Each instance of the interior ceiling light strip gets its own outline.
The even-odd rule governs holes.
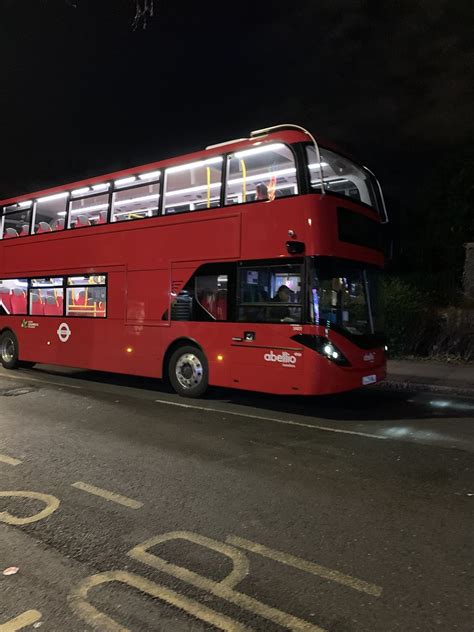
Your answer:
[[[223,159],[221,155],[217,157],[211,158],[206,160],[189,163],[184,165],[180,165],[166,169],[166,174],[172,173],[176,173],[213,164],[221,163]]]
[[[235,158],[242,158],[255,155],[269,152],[276,151],[286,148],[286,146],[282,143],[274,143],[270,144],[266,144],[252,147],[252,148],[236,152],[234,155]]]

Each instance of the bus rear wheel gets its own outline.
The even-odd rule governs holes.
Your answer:
[[[18,342],[15,334],[11,331],[5,331],[0,336],[0,362],[5,369],[15,369],[19,366],[18,355]]]
[[[168,370],[169,379],[174,390],[180,395],[184,397],[200,397],[207,390],[208,384],[208,364],[205,354],[198,348],[190,345],[180,347],[174,351],[169,361]]]

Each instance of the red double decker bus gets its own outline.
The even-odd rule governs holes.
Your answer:
[[[209,384],[281,394],[325,394],[349,390],[383,380],[385,373],[385,355],[377,300],[379,276],[383,266],[381,226],[387,219],[381,189],[372,173],[297,126],[285,125],[252,132],[250,137],[210,146],[203,151],[1,201],[0,262],[0,357],[4,368],[43,363],[169,379],[176,392],[185,396],[200,396]]]

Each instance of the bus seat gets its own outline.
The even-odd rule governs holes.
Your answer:
[[[216,316],[216,304],[214,295],[210,292],[205,292],[203,296],[201,296],[200,301],[201,306],[210,314],[215,318]]]
[[[65,226],[65,222],[64,218],[60,218],[53,220],[51,223],[51,229],[52,231],[56,231],[63,230]]]
[[[31,293],[31,315],[43,315],[44,313],[44,309],[43,304],[39,295],[35,293]]]
[[[44,315],[52,315],[57,316],[62,315],[62,298],[60,304],[59,297],[55,298],[54,296],[47,296],[44,306]]]
[[[15,229],[11,228],[6,228],[6,229],[3,236],[4,239],[14,238],[19,236],[17,231]]]
[[[0,287],[0,303],[4,308],[7,313],[10,314],[12,313],[11,296],[9,288],[5,287]]]
[[[221,321],[223,320],[227,320],[227,290],[221,290],[217,292],[216,307],[216,316],[217,320]]]
[[[92,224],[91,223],[87,215],[79,215],[76,219],[75,225],[74,227],[76,228],[85,226],[89,226]]]
[[[85,290],[81,290],[74,301],[75,305],[78,306],[85,306],[86,304],[86,292]]]
[[[29,226],[28,224],[24,224],[21,229],[20,234],[20,236],[28,236],[29,234]]]
[[[14,288],[11,296],[12,314],[27,314],[27,309],[26,292],[19,288]]]
[[[85,290],[80,291],[76,296],[75,289],[69,294],[68,292],[68,302],[67,313],[75,315],[87,315],[88,309],[87,310],[86,294]]]
[[[36,234],[46,233],[47,232],[51,232],[51,226],[46,222],[39,222],[39,223],[36,229]]]
[[[106,211],[100,211],[99,216],[99,220],[98,218],[97,224],[103,224],[107,223],[107,218],[108,212]]]

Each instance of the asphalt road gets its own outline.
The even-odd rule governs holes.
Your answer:
[[[200,401],[181,400],[154,381],[41,367],[13,372],[0,371],[0,632],[40,629],[54,632],[92,630],[118,631],[301,630],[341,632],[398,631],[472,631],[474,620],[471,609],[472,509],[474,488],[472,474],[474,400],[371,389],[335,397],[300,399],[217,390]],[[1,573],[9,566],[20,569],[9,576]]]

